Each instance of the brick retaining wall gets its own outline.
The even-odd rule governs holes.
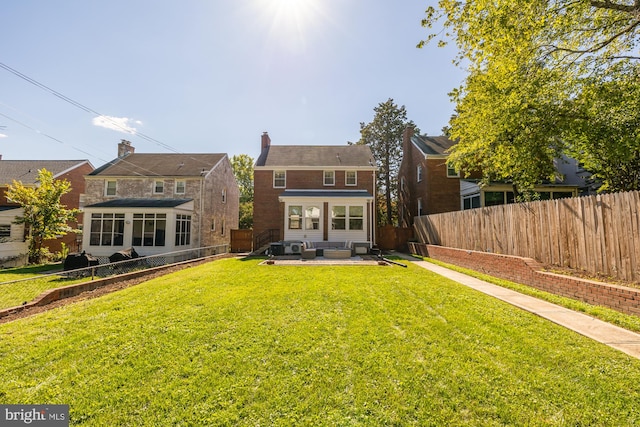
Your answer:
[[[447,263],[466,268],[514,282],[527,285],[554,294],[613,309],[627,314],[640,315],[640,289],[626,287],[551,273],[543,271],[543,265],[532,259],[514,256],[458,249],[410,242],[409,247],[411,252]]]
[[[56,301],[68,298],[112,284],[141,277],[152,275],[165,270],[174,269],[181,266],[185,268],[197,265],[215,260],[232,256],[231,254],[221,254],[195,260],[185,261],[132,272],[124,274],[98,279],[53,289],[46,290],[32,301],[23,305],[0,310],[0,319],[19,312],[35,307],[44,306]]]

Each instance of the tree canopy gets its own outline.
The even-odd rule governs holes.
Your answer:
[[[248,154],[232,155],[231,162],[235,177],[240,189],[240,200],[239,227],[242,229],[248,229],[253,227],[253,215],[254,183],[253,179],[254,161]]]
[[[552,160],[564,153],[572,156],[589,168],[603,184],[603,189],[617,190],[638,188],[637,166],[640,155],[640,139],[637,132],[639,80],[638,76],[640,13],[640,1],[536,0],[517,2],[506,0],[467,2],[440,0],[437,7],[428,7],[423,25],[433,30],[442,24],[444,31],[431,33],[419,46],[440,36],[440,45],[453,39],[459,50],[456,62],[468,69],[469,74],[462,86],[451,92],[457,110],[449,125],[450,137],[458,141],[449,160],[462,171],[482,170],[485,180],[511,181],[517,189],[527,191],[537,183],[556,178]]]
[[[397,197],[397,180],[398,172],[402,158],[402,138],[405,128],[410,125],[415,128],[415,132],[420,133],[413,122],[408,120],[405,105],[398,107],[390,97],[386,102],[380,103],[374,110],[375,114],[371,123],[360,122],[360,129],[361,137],[357,144],[369,145],[372,151],[378,168],[377,186],[380,196],[378,206],[378,220],[381,225],[396,223],[398,216],[396,203]]]
[[[27,186],[15,180],[9,185],[6,197],[10,201],[20,204],[23,209],[23,215],[16,218],[15,223],[24,224],[28,231],[29,262],[34,263],[40,263],[44,252],[43,241],[75,231],[69,226],[69,222],[75,220],[79,210],[75,209],[69,209],[61,203],[61,197],[71,191],[70,181],[54,179],[53,174],[45,168],[38,170],[37,186],[33,187]]]

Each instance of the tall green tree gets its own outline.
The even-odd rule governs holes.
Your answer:
[[[253,225],[253,211],[254,189],[254,159],[245,154],[231,156],[231,163],[235,177],[240,189],[240,202],[239,225],[240,229],[250,229]]]
[[[422,25],[437,30],[418,46],[445,34],[438,42],[442,45],[453,39],[459,51],[456,61],[468,70],[469,74],[463,85],[451,93],[456,106],[456,113],[450,123],[450,136],[459,141],[452,154],[451,162],[460,169],[482,169],[486,180],[498,179],[512,182],[517,189],[526,191],[538,182],[555,178],[550,159],[562,153],[569,153],[585,164],[589,163],[609,190],[626,189],[629,179],[612,176],[613,168],[591,160],[602,155],[603,143],[593,136],[607,131],[610,164],[632,162],[640,142],[620,126],[603,127],[605,115],[594,121],[595,108],[609,106],[612,87],[606,83],[613,81],[632,90],[637,79],[636,65],[640,57],[637,49],[640,38],[640,1],[538,0],[515,2],[508,0],[465,2],[453,0],[439,0],[437,6],[428,8]],[[618,96],[617,101],[625,104],[618,110],[630,111],[637,105],[631,97]],[[627,168],[621,168],[617,173],[624,174]],[[609,113],[623,117],[609,109]],[[444,31],[437,29],[442,24]]]
[[[412,121],[408,120],[405,105],[398,107],[390,97],[386,102],[380,103],[374,110],[375,114],[373,120],[369,123],[360,122],[361,139],[356,144],[369,145],[372,151],[378,168],[377,183],[378,192],[384,203],[378,203],[378,220],[380,225],[391,224],[396,224],[398,216],[397,209],[397,184],[398,172],[402,156],[402,136],[406,127],[411,126],[415,128],[415,132],[420,132]]]
[[[69,222],[75,220],[79,211],[78,209],[69,209],[61,203],[61,197],[71,191],[71,183],[66,180],[56,180],[51,172],[43,168],[38,171],[38,176],[35,187],[26,186],[15,180],[8,188],[6,195],[8,200],[21,205],[23,209],[23,215],[16,218],[15,223],[24,224],[27,230],[29,258],[29,263],[41,263],[44,252],[43,244],[45,240],[54,238],[59,235],[64,235],[70,232],[76,231],[69,226]]]

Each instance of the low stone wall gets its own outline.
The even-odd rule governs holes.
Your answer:
[[[466,250],[409,242],[410,252],[469,269],[514,282],[527,285],[554,294],[613,309],[627,314],[640,315],[640,289],[632,288],[572,277],[543,271],[543,266],[533,259],[492,253]]]

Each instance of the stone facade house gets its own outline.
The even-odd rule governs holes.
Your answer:
[[[93,165],[87,160],[0,160],[0,262],[11,259],[20,261],[10,263],[13,265],[26,264],[27,245],[25,233],[25,228],[23,224],[14,224],[15,216],[22,216],[22,208],[15,203],[8,201],[5,195],[9,185],[16,181],[28,187],[37,185],[38,170],[45,169],[53,174],[54,179],[70,181],[72,191],[62,196],[61,203],[70,209],[79,208],[80,196],[85,190],[84,176],[94,170]],[[62,251],[63,245],[71,251],[78,251],[80,243],[81,236],[74,233],[69,233],[58,238],[45,241],[44,245],[52,254]],[[75,222],[69,224],[74,230],[82,223],[82,214],[80,214]]]
[[[269,135],[265,132],[261,139],[261,153],[255,164],[254,173],[254,246],[258,248],[274,241],[345,242],[355,242],[366,243],[370,246],[375,243],[375,220],[376,168],[370,147],[362,145],[336,145],[314,146],[292,145],[272,145]]]
[[[118,157],[86,176],[86,191],[82,198],[82,207],[84,214],[83,250],[97,257],[110,255],[117,251],[132,247],[142,256],[152,255],[193,248],[230,244],[230,230],[238,227],[239,209],[239,189],[227,154],[154,153],[136,153],[130,142],[123,140],[118,147]]]

